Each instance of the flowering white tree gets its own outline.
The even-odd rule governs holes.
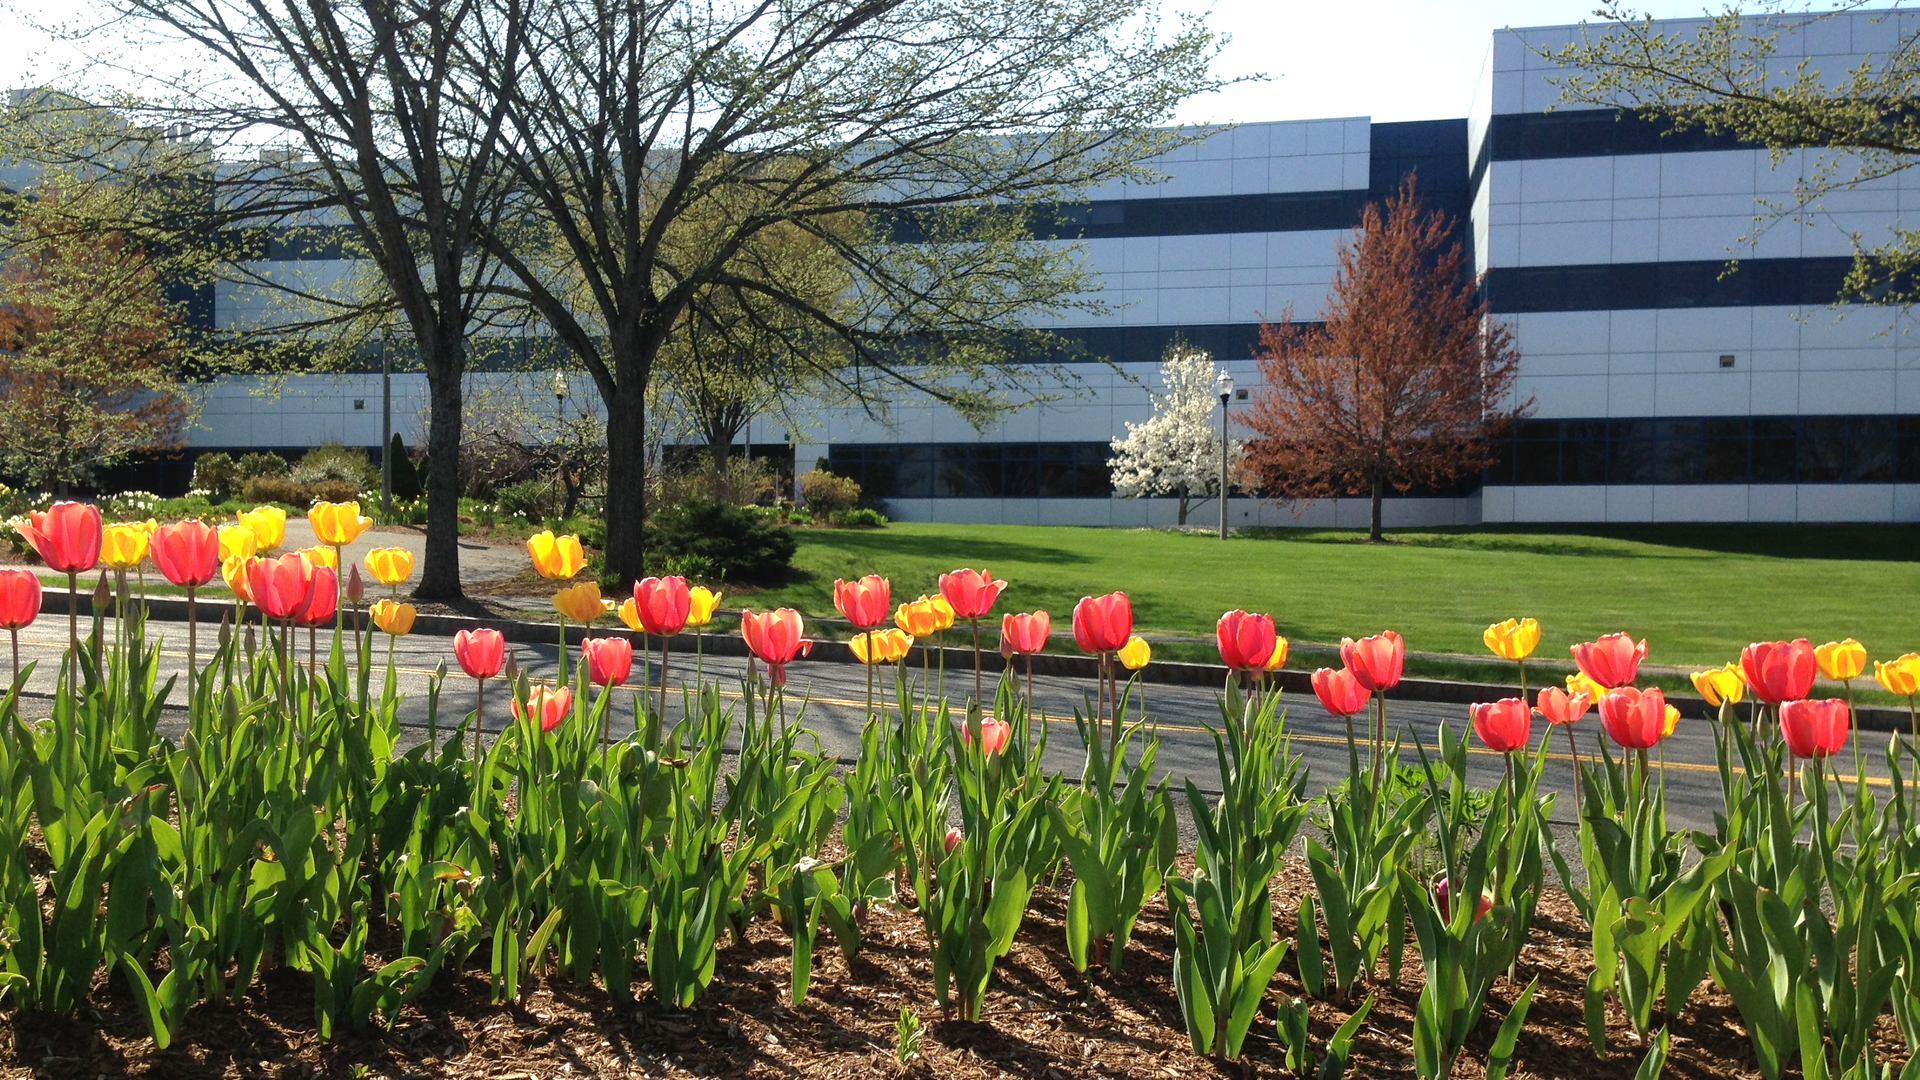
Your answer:
[[[1186,525],[1190,511],[1219,494],[1220,450],[1215,382],[1219,370],[1208,353],[1178,341],[1169,347],[1160,368],[1165,393],[1151,393],[1155,413],[1145,423],[1127,423],[1128,435],[1112,440],[1113,455],[1109,460],[1114,491],[1123,497],[1176,496],[1179,500],[1178,524]],[[1230,468],[1237,469],[1244,448],[1238,439],[1229,443]]]

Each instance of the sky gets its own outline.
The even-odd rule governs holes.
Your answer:
[[[1366,115],[1383,122],[1465,116],[1492,36],[1500,28],[1564,24],[1588,18],[1598,0],[1164,0],[1163,15],[1205,13],[1210,27],[1232,37],[1216,61],[1215,73],[1228,78],[1265,77],[1183,102],[1175,118],[1187,123],[1230,123]],[[27,85],[61,66],[71,55],[52,50],[25,22],[55,20],[73,9],[72,0],[0,0],[0,82],[10,87]],[[1637,0],[1636,6],[1661,17],[1697,15],[1713,4],[1705,0]]]
[[[1386,122],[1465,117],[1493,34],[1502,28],[1568,24],[1589,18],[1597,0],[1207,0],[1167,0],[1167,12],[1209,12],[1208,25],[1233,37],[1216,60],[1215,73],[1226,78],[1263,74],[1267,79],[1188,100],[1179,110],[1178,120],[1191,123],[1237,123],[1365,115]],[[1660,18],[1694,16],[1722,6],[1717,0],[1637,0],[1632,6]]]

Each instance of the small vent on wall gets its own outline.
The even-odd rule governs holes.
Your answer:
[[[354,410],[365,410],[365,399],[353,399],[353,406]]]
[[[1248,400],[1250,393],[1248,389],[1244,388],[1237,388],[1234,395],[1236,400]]]
[[[1734,368],[1736,365],[1736,356],[1733,354],[1721,354],[1719,357],[1719,367],[1726,369]]]

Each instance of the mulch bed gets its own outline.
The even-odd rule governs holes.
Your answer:
[[[942,1019],[931,995],[930,961],[919,919],[910,912],[877,910],[870,916],[865,947],[850,967],[823,933],[810,996],[797,1007],[787,1005],[788,939],[776,924],[757,921],[745,943],[724,945],[709,997],[692,1013],[674,1013],[653,1001],[615,1002],[599,989],[557,976],[542,980],[517,1007],[490,1004],[485,972],[443,979],[391,1029],[324,1042],[314,1035],[308,977],[282,969],[263,974],[241,1006],[199,1007],[172,1049],[157,1052],[118,980],[102,978],[91,1015],[63,1021],[15,1013],[0,1025],[0,1075],[85,1080],[119,1076],[541,1080],[565,1077],[723,1076],[741,1078],[913,1076],[960,1080],[1001,1077],[1104,1078],[1285,1076],[1272,1018],[1278,1002],[1300,992],[1289,958],[1248,1041],[1248,1062],[1224,1063],[1194,1054],[1187,1043],[1169,974],[1172,936],[1163,904],[1156,902],[1142,919],[1120,975],[1073,972],[1064,945],[1065,890],[1041,888],[1012,953],[997,969],[982,1023]],[[1588,939],[1567,898],[1555,892],[1544,898],[1514,981],[1500,983],[1455,1076],[1480,1078],[1485,1051],[1516,992],[1537,974],[1541,982],[1519,1047],[1513,1076],[1595,1079],[1631,1076],[1642,1055],[1618,1012],[1610,1019],[1612,1055],[1598,1060],[1588,1045],[1582,1010]],[[1672,1054],[1665,1075],[1681,1080],[1758,1076],[1752,1051],[1728,998],[1708,987],[1673,1024]],[[1411,1019],[1420,980],[1419,958],[1409,947],[1398,986],[1377,985],[1379,999],[1354,1044],[1352,1077],[1412,1077]],[[1298,897],[1312,885],[1303,863],[1289,858],[1275,885],[1281,932],[1291,938]],[[903,1005],[927,1021],[919,1056],[903,1069],[893,1062],[894,1028]],[[1320,1001],[1311,1006],[1315,1054],[1350,1011],[1346,1005]],[[1892,1061],[1904,1051],[1891,1019],[1883,1018],[1880,1047]]]

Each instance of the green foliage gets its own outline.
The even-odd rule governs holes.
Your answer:
[[[787,570],[797,545],[792,533],[740,508],[704,499],[691,499],[681,504],[661,508],[647,523],[645,543],[649,559],[680,560],[679,567],[697,567],[702,581],[763,581],[775,578]]]
[[[286,460],[276,453],[268,451],[259,451],[246,453],[238,459],[237,468],[239,479],[243,481],[259,477],[278,477],[283,478],[289,475],[290,468]]]
[[[902,1006],[899,1016],[896,1022],[894,1052],[896,1063],[905,1066],[918,1055],[925,1031],[919,1016],[906,1006]]]
[[[233,458],[222,452],[213,452],[200,455],[195,461],[191,488],[204,493],[208,499],[217,502],[227,500],[237,494],[241,476]]]
[[[801,495],[807,508],[817,519],[831,519],[833,515],[853,509],[859,502],[861,487],[856,481],[816,467],[799,477]]]
[[[549,516],[555,507],[555,491],[553,480],[528,479],[498,486],[495,491],[494,501],[502,514],[530,521],[540,521]]]
[[[309,486],[329,482],[352,484],[356,494],[369,490],[377,491],[379,487],[379,471],[373,466],[365,449],[357,447],[349,448],[335,442],[329,442],[310,450],[290,469],[289,476],[294,482]]]
[[[424,491],[422,479],[400,434],[395,431],[386,449],[387,460],[391,462],[391,494],[396,501],[413,501],[419,499]]]
[[[1132,683],[1115,712],[1123,731],[1117,747],[1109,751],[1101,721],[1075,710],[1074,721],[1087,751],[1080,784],[1049,812],[1074,876],[1065,926],[1069,953],[1076,970],[1083,971],[1095,960],[1114,973],[1121,971],[1126,942],[1144,906],[1160,890],[1177,854],[1177,825],[1166,776],[1153,783],[1159,737],[1150,732],[1137,761],[1129,768],[1125,754],[1141,727],[1125,725],[1126,707],[1131,698]]]
[[[889,525],[889,518],[878,510],[868,507],[856,507],[851,509],[840,511],[832,515],[831,524],[841,528],[881,528]]]
[[[1244,702],[1231,684],[1221,706],[1222,726],[1214,732],[1222,795],[1212,807],[1189,778],[1184,789],[1198,838],[1193,875],[1167,878],[1166,889],[1174,927],[1174,981],[1189,1039],[1195,1051],[1237,1058],[1263,996],[1288,947],[1274,934],[1270,884],[1277,862],[1290,846],[1306,815],[1305,774],[1298,756],[1290,753],[1276,695]]]
[[[274,503],[289,505],[302,512],[318,501],[339,502],[359,499],[362,490],[357,483],[341,480],[322,480],[311,483],[303,483],[289,478],[262,476],[245,481],[242,491],[244,501],[251,504]]]

